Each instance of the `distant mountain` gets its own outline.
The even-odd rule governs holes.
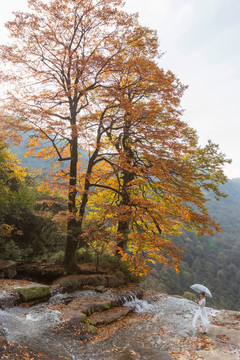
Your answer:
[[[54,160],[53,158],[47,159],[43,159],[43,160],[35,158],[34,156],[25,157],[27,150],[26,146],[28,143],[29,134],[25,134],[21,137],[23,137],[23,141],[17,146],[11,144],[10,147],[12,152],[17,155],[21,162],[24,167],[27,167],[35,169],[41,169],[45,172],[49,172],[50,170],[51,165]],[[83,161],[83,162],[86,161],[87,157],[85,153],[83,152],[82,151]],[[67,165],[66,163],[62,164],[63,167]]]
[[[10,144],[11,151],[15,154],[19,156],[18,157],[24,167],[27,167],[35,169],[43,169],[44,173],[50,171],[50,168],[52,161],[51,159],[46,159],[44,160],[38,159],[33,156],[25,157],[27,150],[26,146],[28,143],[29,134],[24,134],[22,135],[23,141],[17,146]]]

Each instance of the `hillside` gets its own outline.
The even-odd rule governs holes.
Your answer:
[[[173,269],[166,269],[160,265],[155,265],[150,274],[147,280],[148,286],[159,291],[165,291],[170,294],[175,294],[182,295],[189,290],[190,285],[194,283],[202,283],[211,289],[213,296],[211,302],[211,306],[218,308],[222,308],[235,310],[239,310],[240,306],[240,294],[239,290],[240,274],[240,265],[239,261],[240,255],[240,224],[239,220],[240,216],[240,179],[232,179],[221,189],[229,196],[218,201],[211,199],[208,204],[209,212],[220,225],[223,231],[213,236],[196,237],[193,233],[184,232],[181,237],[173,238],[177,245],[184,250],[183,258],[181,262],[181,270],[178,276]]]

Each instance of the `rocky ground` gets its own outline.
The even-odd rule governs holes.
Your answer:
[[[68,298],[66,293],[65,301],[55,302],[46,302],[43,309],[60,313],[61,322],[49,329],[45,337],[50,336],[50,347],[46,347],[32,339],[21,341],[10,341],[7,333],[0,329],[0,359],[51,360],[140,360],[169,360],[173,359],[184,360],[221,360],[240,360],[240,312],[236,312],[224,310],[207,309],[211,326],[207,335],[201,334],[200,328],[194,333],[191,325],[192,319],[197,307],[195,303],[177,296],[170,296],[149,291],[145,291],[141,300],[131,298],[129,294],[136,292],[141,298],[142,290],[132,286],[121,286],[107,289],[103,285],[99,285],[99,273],[95,285],[87,285],[81,274],[72,277],[54,281],[50,288],[56,293],[57,286],[67,288],[69,283],[72,292],[74,286],[79,287],[82,283],[84,287],[81,298]],[[0,308],[4,309],[10,300],[9,306],[13,306],[20,301],[14,290],[18,286],[27,286],[33,283],[26,280],[0,279]],[[36,301],[19,304],[27,308],[34,305]],[[106,274],[102,274],[105,284],[117,280],[106,278]],[[71,355],[66,351],[70,343],[74,344]],[[124,307],[120,300],[125,296],[129,300]],[[51,345],[52,340],[58,343],[59,351]],[[93,281],[93,274],[86,274],[89,282]],[[94,297],[88,297],[90,288]]]
[[[205,359],[206,360],[231,360],[240,360],[240,313],[226,310],[216,311],[215,309],[207,308],[208,315],[211,325],[207,335],[202,334],[200,324],[197,330],[194,332],[191,326],[193,316],[196,309],[196,305],[190,301],[179,297],[171,297],[167,295],[155,295],[159,299],[158,306],[162,310],[153,316],[154,321],[159,323],[161,340],[167,344],[168,351],[172,358],[182,360],[182,359],[195,360]]]

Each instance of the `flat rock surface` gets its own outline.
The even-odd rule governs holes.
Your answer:
[[[141,302],[137,303],[138,312],[129,314],[126,318],[120,319],[118,322],[99,328],[98,333],[91,341],[92,352],[98,351],[98,359],[105,360],[139,360],[163,360],[167,359],[188,360],[240,360],[240,334],[239,321],[240,313],[229,311],[219,311],[209,308],[207,310],[211,326],[207,335],[200,334],[200,326],[195,333],[192,328],[192,319],[197,308],[196,304],[191,301],[179,297],[175,297],[161,294],[156,294],[148,297],[148,302]],[[87,353],[83,347],[83,355]],[[97,357],[92,357],[93,360],[97,359]]]
[[[116,307],[100,313],[95,313],[91,315],[88,319],[90,323],[97,326],[106,325],[107,325],[114,322],[127,315],[128,313],[133,311],[133,308],[129,306],[124,306],[126,307]]]
[[[211,325],[207,335],[202,335],[199,327],[196,332],[192,328],[192,320],[198,306],[193,302],[178,296],[170,296],[149,291],[145,292],[143,300],[134,299],[125,304],[123,308],[96,313],[91,316],[101,322],[108,313],[112,316],[125,314],[115,321],[105,326],[97,326],[96,333],[88,335],[88,328],[84,330],[83,325],[79,325],[78,319],[82,317],[84,322],[83,310],[97,308],[107,307],[117,294],[122,294],[130,289],[116,289],[99,294],[93,290],[77,292],[77,298],[70,298],[70,294],[53,295],[54,301],[27,308],[14,307],[8,310],[0,310],[1,319],[0,326],[0,334],[5,340],[4,347],[0,348],[0,356],[7,354],[6,346],[9,350],[19,351],[27,344],[34,352],[33,359],[38,359],[37,354],[43,354],[41,358],[49,360],[71,359],[83,360],[87,359],[96,360],[200,360],[240,360],[240,313],[226,310],[219,311],[211,308],[206,308]],[[4,280],[5,286],[2,290],[6,290],[7,283],[11,289],[10,280]],[[126,314],[129,307],[134,307],[135,312]],[[13,357],[14,360],[22,357]],[[62,326],[63,322],[68,326]]]
[[[69,320],[74,316],[75,317],[82,313],[87,314],[95,312],[101,312],[105,310],[110,308],[112,299],[108,299],[94,298],[95,299],[87,298],[76,298],[66,304],[64,303],[51,303],[47,305],[47,308],[54,311],[58,311],[61,315],[61,317],[64,321]]]

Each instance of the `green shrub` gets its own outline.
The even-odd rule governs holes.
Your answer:
[[[119,273],[119,276],[124,277],[124,279],[126,283],[133,282],[137,284],[138,284],[143,281],[143,278],[138,276],[133,272],[130,271],[127,262],[122,262],[120,258],[116,256],[111,255],[106,253],[101,255],[99,259],[100,261],[100,266],[107,270],[108,272],[112,272]]]
[[[1,235],[0,246],[0,250],[1,258],[21,261],[36,260],[40,258],[44,258],[48,259],[51,255],[65,248],[65,241],[62,233],[58,231],[57,224],[47,218],[41,216],[37,216],[28,210],[22,213],[20,217],[10,214],[6,215],[4,220],[7,225],[13,229],[7,235],[3,234]]]
[[[77,262],[82,263],[91,263],[95,261],[95,255],[93,251],[91,249],[87,248],[81,248],[77,250],[76,256]]]
[[[21,251],[17,245],[15,244],[13,240],[9,239],[4,240],[2,239],[0,243],[0,257],[2,260],[6,260],[21,261],[22,259],[22,255]]]
[[[118,269],[120,270],[121,264],[119,263],[121,263],[119,258],[115,256],[111,255],[107,253],[106,253],[99,255],[99,260],[100,266],[107,270],[107,271],[112,272]]]
[[[51,256],[49,257],[49,261],[54,263],[57,264],[62,264],[63,262],[65,253],[64,250],[61,250],[55,253]]]
[[[192,293],[187,291],[188,292],[184,292],[183,297],[189,300],[194,301],[196,300],[197,296],[196,295]]]

